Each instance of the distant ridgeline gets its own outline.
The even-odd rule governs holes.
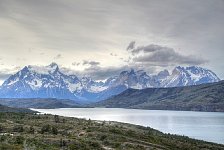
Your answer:
[[[203,111],[215,111],[224,112],[224,81],[219,81],[221,82],[203,84],[199,85],[189,86],[183,87],[161,88],[149,88],[140,90],[136,89],[129,89],[118,95],[112,97],[106,100],[98,102],[92,106],[102,107],[119,108],[126,108],[143,109],[166,110],[180,110]]]
[[[0,104],[0,113],[3,112],[8,112],[23,113],[35,113],[37,112],[28,109],[22,108],[14,108],[6,106]]]
[[[104,81],[95,81],[88,77],[79,78],[75,75],[69,75],[61,71],[56,63],[53,63],[47,66],[27,66],[15,74],[10,76],[3,84],[0,88],[0,98],[47,98],[68,99],[73,100],[79,103],[86,103],[95,102],[106,99],[114,95],[117,95],[130,88],[135,89],[140,89],[166,87],[176,87],[193,85],[197,85],[205,83],[211,83],[220,81],[220,79],[210,70],[199,67],[194,66],[190,67],[175,67],[171,74],[166,70],[160,72],[156,75],[152,75],[148,74],[142,70],[136,71],[132,69],[129,71],[122,71],[119,75],[111,77]]]

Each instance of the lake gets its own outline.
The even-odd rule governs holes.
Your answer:
[[[205,112],[183,111],[178,111],[156,110],[149,110],[131,109],[109,108],[61,108],[59,109],[32,109],[38,111],[42,113],[54,114],[64,116],[91,119],[91,120],[114,121],[122,122],[151,127],[165,133],[169,133],[188,136],[192,138],[199,139],[212,142],[224,144],[224,113],[218,112]]]

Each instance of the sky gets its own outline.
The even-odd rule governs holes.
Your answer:
[[[224,79],[224,65],[223,61],[224,57],[224,0],[119,0],[0,0],[0,82],[27,65],[47,65],[55,61],[63,70],[69,73],[76,73],[80,75],[88,75],[98,80],[107,78],[109,76],[131,68],[144,70],[150,74],[153,74],[164,69],[170,70],[176,66],[190,66],[194,65],[204,67],[212,70],[222,79]]]

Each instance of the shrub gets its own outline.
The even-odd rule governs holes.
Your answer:
[[[0,126],[0,131],[1,133],[4,129],[4,128],[1,124]]]
[[[100,138],[101,141],[104,141],[107,137],[107,135],[102,135]]]
[[[33,126],[30,126],[29,131],[29,133],[34,134],[35,130],[34,130]]]
[[[14,132],[23,132],[24,131],[23,126],[14,126],[13,129]]]
[[[51,133],[57,135],[58,134],[58,130],[54,125],[51,130],[53,132]]]
[[[24,139],[25,138],[21,136],[17,136],[15,140],[15,144],[23,144]]]
[[[51,127],[48,123],[47,125],[44,125],[41,129],[41,134],[44,134],[46,132],[50,132],[51,131]]]
[[[59,116],[57,115],[54,116],[55,123],[59,123],[60,121]]]

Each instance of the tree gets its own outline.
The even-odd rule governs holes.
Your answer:
[[[35,130],[34,130],[33,126],[30,126],[29,131],[29,133],[34,134]]]
[[[62,139],[60,139],[60,147],[62,147],[66,146],[66,141],[65,141]]]
[[[0,125],[0,132],[4,131],[2,130],[4,129],[2,125]]]
[[[91,119],[89,117],[88,124],[89,125],[91,125]]]
[[[51,133],[57,135],[58,133],[58,131],[56,127],[54,125],[51,130],[53,132]]]
[[[24,139],[25,141],[24,137],[20,136],[17,136],[15,140],[15,143],[18,144],[23,144]]]
[[[56,115],[54,117],[55,123],[59,123],[60,122],[59,117],[60,116]]]

